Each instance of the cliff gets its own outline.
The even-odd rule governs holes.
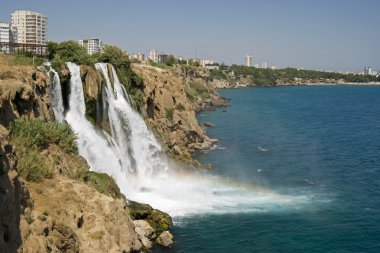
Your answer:
[[[226,101],[220,97],[213,87],[208,83],[209,73],[208,69],[186,66],[176,66],[172,68],[163,69],[145,65],[133,64],[132,70],[143,79],[143,107],[139,109],[145,114],[147,123],[166,148],[166,151],[176,159],[188,163],[192,163],[197,166],[202,166],[196,161],[192,160],[191,155],[195,152],[210,148],[217,140],[210,139],[206,134],[205,130],[198,123],[195,113],[204,110],[208,110],[218,106],[227,106]]]
[[[159,238],[162,231],[165,237],[172,223],[168,215],[150,207],[145,207],[144,216],[131,216],[129,212],[137,213],[132,208],[142,209],[138,205],[128,206],[127,201],[111,177],[102,173],[90,172],[86,161],[78,155],[74,136],[67,124],[59,124],[53,121],[54,117],[49,96],[50,77],[43,68],[34,68],[30,66],[12,65],[0,62],[0,123],[0,252],[129,252],[148,249],[152,246],[151,242]],[[99,92],[95,89],[100,87],[97,81],[101,80],[101,76],[84,67],[82,76],[85,81],[84,87],[90,103]]]

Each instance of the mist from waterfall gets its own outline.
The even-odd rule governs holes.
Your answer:
[[[126,91],[120,82],[112,65],[98,62],[94,67],[104,75],[106,84],[102,92],[103,103],[102,107],[106,112],[110,130],[107,132],[92,124],[86,117],[86,107],[79,65],[72,63],[66,63],[71,75],[70,84],[69,107],[63,117],[78,136],[78,144],[79,154],[85,158],[93,171],[104,172],[112,176],[128,199],[149,204],[156,208],[166,212],[173,216],[179,216],[208,213],[247,212],[255,211],[282,210],[306,203],[310,201],[309,197],[284,195],[252,185],[238,183],[204,172],[180,172],[175,168],[171,167],[162,151],[160,144],[146,125],[143,119],[130,105]],[[59,96],[52,96],[54,108],[58,105]]]

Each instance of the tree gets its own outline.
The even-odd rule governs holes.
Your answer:
[[[116,46],[112,45],[105,45],[103,48],[103,53],[100,55],[98,60],[102,62],[106,62],[110,63],[116,67],[119,68],[128,68],[130,64],[130,62],[129,57],[127,52]]]
[[[173,55],[169,55],[165,63],[165,64],[169,66],[173,66],[175,64],[176,60],[174,56]]]
[[[59,44],[55,42],[49,41],[47,44],[48,55],[48,59],[51,60],[53,59],[56,53],[56,51],[58,47]]]

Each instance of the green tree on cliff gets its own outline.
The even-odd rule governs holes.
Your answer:
[[[167,66],[173,66],[175,64],[176,60],[174,56],[173,55],[169,55],[165,63]]]

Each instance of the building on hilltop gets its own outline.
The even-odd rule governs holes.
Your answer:
[[[136,54],[132,54],[128,57],[131,59],[134,59],[139,61],[141,62],[145,60],[145,55],[143,53],[140,53]]]
[[[245,55],[244,61],[244,65],[249,67],[253,66],[252,65],[253,56],[250,54],[246,54],[248,55]]]
[[[203,67],[207,66],[205,65],[210,65],[214,64],[214,61],[209,59],[200,59],[199,62],[200,60],[200,65]]]
[[[153,61],[151,62],[160,63],[165,63],[167,60],[169,55],[163,52],[158,52],[157,50],[153,49],[151,50],[150,51],[149,56],[149,60]]]
[[[47,16],[37,12],[22,10],[12,12],[11,17],[11,35],[13,42],[18,43],[33,45],[46,45],[48,40],[48,29],[47,24],[48,20]]]
[[[0,51],[4,52],[9,53],[9,44],[11,36],[10,35],[11,30],[10,29],[10,24],[8,23],[0,22]]]
[[[158,61],[158,54],[157,50],[153,49],[151,50],[150,51],[149,56],[149,60],[150,60],[157,63]]]
[[[103,47],[102,42],[100,39],[96,38],[89,38],[91,39],[87,39],[79,40],[78,43],[85,48],[90,55],[96,53],[102,53],[103,51]]]
[[[165,52],[160,52],[158,55],[158,63],[164,63],[166,62],[168,58],[168,54],[164,53]]]

